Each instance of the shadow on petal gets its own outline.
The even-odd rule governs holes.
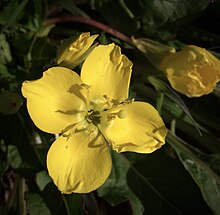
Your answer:
[[[80,99],[86,104],[87,100],[87,98],[82,94],[81,90],[84,89],[83,87],[77,84],[75,84],[71,86],[67,92],[68,92],[72,94],[73,94]]]
[[[54,112],[56,112],[68,115],[72,115],[80,113],[84,112],[83,111],[77,110],[70,110],[66,111],[58,110],[56,111]]]

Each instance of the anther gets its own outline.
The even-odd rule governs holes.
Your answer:
[[[133,97],[132,99],[124,101],[122,104],[122,105],[126,105],[131,103],[135,101],[135,99]]]

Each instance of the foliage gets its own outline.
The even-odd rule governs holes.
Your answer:
[[[149,60],[128,41],[131,36],[140,37],[150,37],[155,40],[178,49],[185,44],[192,44],[207,48],[218,58],[220,57],[220,36],[216,27],[218,18],[220,14],[220,2],[207,0],[197,1],[165,1],[161,0],[117,1],[102,0],[80,1],[67,0],[63,1],[23,0],[2,0],[0,4],[0,214],[94,214],[147,214],[151,215],[164,214],[174,215],[179,214],[185,215],[192,214],[220,215],[219,201],[220,189],[220,113],[218,109],[220,102],[219,85],[212,94],[197,98],[189,98],[176,92],[171,88],[164,75],[148,61]],[[77,194],[63,195],[56,188],[47,173],[45,160],[48,149],[55,137],[37,129],[28,115],[25,103],[20,91],[22,82],[26,80],[33,80],[42,76],[42,72],[55,64],[57,50],[63,40],[70,38],[80,32],[89,32],[99,34],[98,42],[103,44],[114,42],[120,45],[125,53],[134,64],[130,93],[130,97],[138,100],[150,102],[157,108],[170,131],[167,137],[167,143],[159,150],[151,154],[145,155],[133,153],[119,153],[112,152],[113,166],[112,172],[105,184],[96,191],[88,194]]]

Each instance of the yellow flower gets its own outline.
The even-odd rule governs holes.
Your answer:
[[[199,97],[211,93],[216,86],[216,84],[220,79],[220,61],[215,57],[211,53],[204,49],[193,45],[189,45],[184,48],[179,52],[167,55],[160,64],[160,68],[165,72],[168,79],[172,87],[177,91],[190,97]]]
[[[27,99],[27,107],[30,115],[35,124],[43,131],[55,134],[59,133],[60,135],[51,146],[48,152],[47,159],[47,165],[49,174],[58,188],[63,193],[86,193],[96,189],[102,185],[110,174],[112,165],[109,149],[109,145],[118,152],[131,151],[141,153],[150,153],[161,147],[164,144],[167,131],[161,118],[156,110],[150,104],[142,102],[137,102],[127,100],[131,73],[132,64],[125,55],[121,54],[120,47],[110,43],[110,45],[100,45],[95,48],[85,61],[82,67],[81,76],[67,68],[61,67],[53,67],[44,72],[43,77],[38,80],[32,81],[24,81],[22,88],[22,93]]]
[[[88,32],[80,34],[76,39],[75,37],[71,39],[66,41],[63,43],[58,51],[57,58],[57,63],[60,67],[61,66],[67,67],[72,69],[73,68],[80,64],[81,62],[85,60],[85,59],[90,53],[96,45],[90,47],[98,36],[99,35],[92,35],[91,37],[89,32]]]

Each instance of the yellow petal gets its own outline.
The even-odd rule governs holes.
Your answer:
[[[101,101],[105,101],[103,96],[107,96],[111,99],[116,100],[120,102],[125,100],[128,96],[128,90],[130,82],[132,64],[125,55],[122,55],[121,52],[120,47],[113,44],[108,45],[100,45],[94,49],[85,61],[83,65],[81,75],[82,81],[86,84],[91,86],[91,100],[96,103]]]
[[[101,121],[100,127],[106,138],[112,145],[113,149],[114,149],[118,152],[131,151],[141,153],[150,153],[161,147],[165,143],[165,139],[167,131],[163,122],[157,111],[154,107],[147,103],[141,102],[133,102],[133,103],[121,106],[114,109],[110,110],[111,114],[117,116],[113,119],[111,119],[111,115],[105,118],[103,117]]]
[[[189,73],[185,72],[187,73],[177,76],[173,75],[172,73],[173,73],[171,69],[167,69],[167,77],[172,87],[172,88],[181,93],[188,96],[189,97],[196,97],[201,96],[205,94],[207,94],[211,91],[208,92],[205,86],[202,84],[201,79],[202,78],[197,75],[196,75]],[[206,92],[208,93],[205,93]]]
[[[220,79],[220,61],[209,52],[206,50],[196,46],[190,45],[185,47],[180,51],[166,56],[161,63],[160,68],[165,72],[168,79],[172,87],[179,92],[188,96],[189,97],[197,97],[211,93],[215,88],[217,83]]]
[[[83,33],[76,38],[71,39],[66,41],[63,43],[58,51],[57,62],[58,65],[63,66],[70,68],[73,68],[78,65],[86,58],[86,54],[90,47],[98,36],[99,35],[92,35],[91,37],[89,32],[85,32],[87,33]]]
[[[90,131],[83,131],[75,134],[68,138],[60,136],[52,145],[48,152],[47,159],[47,165],[49,174],[58,188],[62,193],[87,193],[92,191],[96,189],[102,185],[108,177],[111,171],[112,164],[110,154],[107,146],[103,137],[97,130],[92,132],[97,133],[92,136],[88,132]]]
[[[59,133],[68,126],[73,124],[82,120],[84,116],[84,111],[86,111],[86,90],[81,86],[82,82],[78,74],[69,69],[61,67],[54,67],[49,69],[43,73],[43,77],[37,80],[33,81],[25,81],[22,86],[22,93],[25,98],[27,98],[27,106],[30,116],[34,122],[36,126],[40,128],[40,129],[49,133]]]

